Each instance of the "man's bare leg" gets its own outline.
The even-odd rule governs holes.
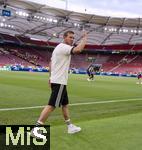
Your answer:
[[[68,105],[63,105],[62,108],[63,116],[65,121],[67,125],[70,125],[71,124],[69,114],[69,110]]]
[[[49,116],[51,112],[56,108],[50,105],[46,105],[48,106],[44,106],[46,107],[43,109],[37,122],[38,123],[42,125],[43,125]]]
[[[69,114],[69,110],[68,105],[63,105],[62,108],[63,116],[65,120],[65,124],[66,123],[68,128],[68,132],[69,134],[73,134],[78,132],[81,131],[81,128],[76,126],[72,124],[70,118]]]

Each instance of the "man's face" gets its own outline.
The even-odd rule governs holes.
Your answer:
[[[72,45],[74,41],[74,34],[70,33],[69,32],[65,38],[64,36],[64,42],[69,45]]]

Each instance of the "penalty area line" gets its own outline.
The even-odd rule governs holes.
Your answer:
[[[99,104],[104,104],[111,103],[126,102],[137,101],[141,101],[142,99],[142,98],[137,98],[133,99],[126,99],[116,100],[112,100],[100,101],[92,102],[78,103],[74,103],[68,105],[70,106],[77,106],[84,105]],[[0,108],[0,111],[9,111],[22,110],[33,109],[42,108],[46,106],[33,106],[31,107],[25,107],[11,108]]]

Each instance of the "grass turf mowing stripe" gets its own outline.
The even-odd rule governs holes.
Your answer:
[[[71,106],[86,105],[95,104],[100,104],[115,103],[120,102],[135,101],[141,101],[142,99],[142,98],[136,98],[134,99],[127,99],[115,100],[111,100],[101,101],[93,102],[79,103],[73,103],[69,105]],[[5,111],[20,110],[31,109],[42,108],[46,106],[33,106],[31,107],[26,107],[12,108],[4,108],[0,109],[0,111]]]

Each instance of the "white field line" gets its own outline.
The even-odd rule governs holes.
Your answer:
[[[79,103],[73,103],[69,105],[71,106],[75,106],[84,105],[99,104],[115,103],[120,102],[124,102],[137,101],[141,101],[142,99],[142,98],[136,98],[132,99],[127,99],[115,100],[111,100],[101,101],[93,102]],[[12,108],[1,108],[0,111],[5,111],[20,110],[24,110],[31,109],[42,108],[46,106],[34,106],[32,107],[26,107]]]

